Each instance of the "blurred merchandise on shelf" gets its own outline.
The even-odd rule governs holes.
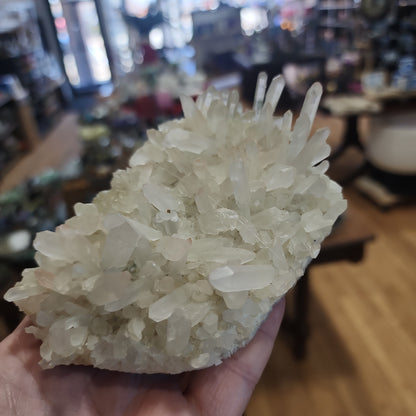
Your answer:
[[[406,56],[399,59],[398,68],[393,74],[392,81],[392,86],[400,90],[407,91],[416,91],[416,79],[415,56]]]
[[[66,212],[64,207],[61,202],[61,183],[62,179],[58,172],[51,170],[47,170],[41,175],[37,176],[15,188],[7,192],[0,194],[0,210],[2,214],[0,218],[0,233],[3,235],[17,229],[28,229],[33,237],[37,231],[50,230],[60,224],[65,220]]]
[[[197,66],[215,72],[223,72],[235,69],[235,65],[232,56],[243,45],[244,39],[242,31],[242,23],[240,19],[240,9],[224,5],[220,5],[216,10],[196,11],[192,12],[193,34],[192,43],[196,53],[195,58]]]
[[[26,182],[10,191],[0,194],[0,294],[20,279],[23,269],[36,266],[35,257],[35,251],[32,246],[33,240],[37,232],[47,230],[52,230],[66,219],[66,208],[62,197],[61,178],[56,172],[46,171],[45,173]],[[9,330],[13,330],[21,319],[19,312],[16,308],[12,308],[0,296],[0,310],[2,318],[6,320]]]
[[[12,74],[18,78],[23,87],[29,95],[34,110],[34,114],[39,123],[49,126],[53,117],[62,108],[62,98],[60,88],[65,80],[58,64],[56,57],[46,51],[43,44],[35,3],[27,0],[21,1],[8,1],[0,3],[0,75]]]
[[[35,148],[40,140],[31,105],[26,92],[22,87],[17,77],[13,75],[0,76],[0,178],[6,174],[8,170],[22,155]]]

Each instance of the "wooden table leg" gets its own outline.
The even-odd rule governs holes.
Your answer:
[[[296,358],[301,359],[306,358],[307,348],[307,342],[310,332],[309,308],[310,306],[310,280],[309,271],[311,267],[316,265],[340,261],[358,262],[363,259],[365,248],[367,243],[373,240],[374,236],[363,219],[361,219],[358,211],[349,207],[348,212],[338,226],[334,228],[333,233],[323,242],[319,256],[311,262],[304,275],[297,283],[289,295],[288,300],[287,308],[282,328],[287,330],[289,334],[293,353]]]
[[[306,345],[310,330],[308,317],[309,303],[309,273],[307,268],[304,275],[298,282],[294,292],[294,313],[292,326],[294,341],[294,354],[297,359],[303,359],[306,355]]]
[[[341,144],[334,151],[329,157],[329,160],[333,160],[338,158],[345,152],[348,147],[352,146],[356,147],[361,150],[364,150],[363,146],[360,140],[358,129],[358,114],[352,114],[345,117],[345,123],[346,123],[342,140]]]

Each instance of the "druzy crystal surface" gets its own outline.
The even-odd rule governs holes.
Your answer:
[[[61,364],[86,364],[101,368],[140,373],[176,373],[216,365],[250,340],[272,307],[296,282],[311,259],[318,255],[321,242],[329,234],[336,219],[347,208],[340,187],[325,175],[330,147],[325,143],[330,131],[322,129],[309,136],[322,91],[320,84],[314,84],[307,93],[301,113],[293,125],[290,111],[279,117],[273,115],[284,85],[281,77],[275,78],[266,94],[264,74],[259,79],[253,110],[243,111],[236,92],[219,92],[209,89],[194,102],[190,97],[182,97],[184,118],[166,122],[148,133],[148,141],[132,155],[129,168],[114,173],[110,189],[99,193],[90,204],[75,204],[75,215],[54,231],[39,232],[34,242],[38,267],[24,270],[22,281],[7,292],[5,298],[16,303],[33,321],[28,331],[41,340],[41,367],[48,368]]]

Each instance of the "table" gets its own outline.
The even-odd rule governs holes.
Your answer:
[[[344,118],[346,122],[346,125],[342,141],[339,147],[331,154],[330,158],[334,159],[340,156],[348,147],[353,146],[359,148],[360,150],[364,150],[358,131],[358,118],[363,115],[369,115],[381,113],[382,108],[379,102],[370,99],[361,95],[340,95],[330,96],[324,99],[320,107],[331,114],[331,115]]]
[[[360,214],[358,210],[353,207],[349,207],[347,211],[341,218],[339,224],[336,224],[332,234],[323,242],[319,256],[311,262],[304,275],[298,282],[293,291],[293,299],[294,303],[292,316],[285,316],[283,327],[287,329],[292,337],[293,345],[293,352],[296,358],[301,359],[306,358],[307,346],[307,340],[310,333],[310,326],[308,317],[310,294],[309,270],[316,265],[339,261],[359,262],[363,259],[367,243],[374,239],[374,235]]]

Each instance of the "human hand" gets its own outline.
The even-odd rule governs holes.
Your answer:
[[[96,416],[189,415],[241,416],[262,373],[270,355],[277,335],[284,312],[284,299],[275,306],[250,343],[220,365],[201,370],[174,375],[140,375],[102,370],[84,366],[61,366],[48,370],[43,370],[38,366],[40,342],[31,335],[25,333],[25,327],[30,323],[26,318],[13,333],[0,343],[0,358],[2,370],[0,374],[0,415],[69,416]]]

